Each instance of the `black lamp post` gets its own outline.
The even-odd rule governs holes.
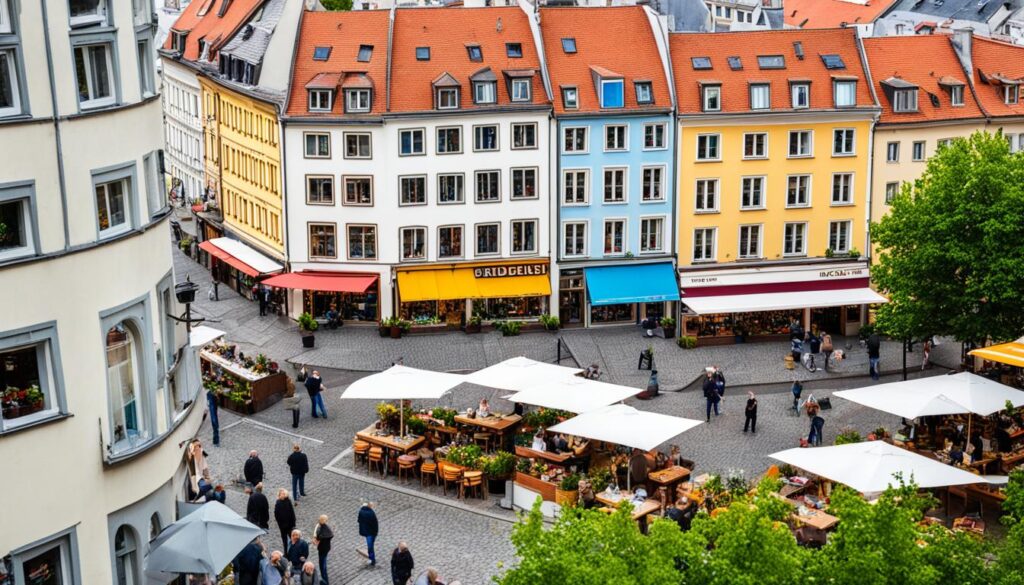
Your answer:
[[[177,321],[185,323],[187,332],[191,334],[191,327],[193,323],[197,324],[203,322],[204,318],[194,319],[191,318],[191,303],[194,302],[196,293],[199,289],[199,285],[191,281],[188,274],[185,281],[176,284],[174,288],[176,297],[178,302],[185,305],[185,313],[183,317],[179,317],[168,314],[168,316]]]

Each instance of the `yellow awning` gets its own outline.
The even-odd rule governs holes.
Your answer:
[[[447,300],[537,296],[548,296],[552,293],[548,274],[496,277],[498,278],[477,278],[474,273],[474,267],[449,268],[418,270],[401,270],[397,272],[400,302],[408,302],[432,300]]]
[[[1012,342],[1010,342],[973,350],[969,352],[970,355],[991,361],[997,362],[1019,367],[1024,367],[1024,337]]]

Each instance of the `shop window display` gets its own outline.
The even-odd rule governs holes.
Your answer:
[[[494,298],[474,301],[474,313],[480,316],[483,320],[508,319],[525,319],[538,317],[546,312],[546,297],[514,297],[512,298]]]
[[[66,583],[64,563],[65,556],[60,545],[56,545],[25,561],[22,566],[22,582],[34,585],[61,585]]]
[[[304,311],[310,313],[316,317],[322,317],[332,308],[341,315],[342,320],[367,321],[377,321],[379,314],[378,310],[379,298],[376,283],[367,293],[351,293],[316,291],[304,291]]]
[[[803,310],[791,310],[692,316],[686,317],[686,335],[702,337],[784,335],[789,333],[789,327],[794,321],[801,322]]]
[[[416,325],[425,325],[446,323],[450,321],[461,323],[461,318],[465,311],[465,300],[457,300],[405,302],[401,304],[400,317],[404,320],[409,321]]]
[[[597,323],[629,322],[636,320],[635,314],[636,304],[612,304],[614,305],[595,306],[591,307],[591,323]]]

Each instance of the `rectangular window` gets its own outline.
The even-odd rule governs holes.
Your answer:
[[[128,216],[128,198],[130,194],[130,187],[128,178],[106,183],[100,183],[95,186],[95,193],[97,208],[97,218],[100,237],[129,229]]]
[[[474,102],[477,104],[492,104],[496,102],[496,82],[473,82]]]
[[[621,80],[601,80],[601,108],[620,108],[624,106],[624,82]]]
[[[330,158],[330,135],[325,133],[304,133],[305,149],[305,158]]]
[[[538,168],[511,168],[512,185],[511,200],[528,199],[535,199],[538,195]]]
[[[625,250],[625,219],[608,219],[604,221],[604,238],[603,251],[605,255],[617,255],[624,254]]]
[[[809,84],[801,83],[797,83],[795,84],[791,84],[791,91],[792,109],[804,109],[809,107]]]
[[[719,179],[698,179],[696,182],[696,189],[695,210],[698,212],[718,212],[718,191]]]
[[[588,148],[587,140],[588,136],[588,127],[570,127],[563,129],[563,153],[583,153],[587,152]]]
[[[834,81],[834,99],[836,107],[851,107],[856,106],[856,81],[848,80]]]
[[[964,106],[964,86],[960,86],[950,86],[951,104],[953,106]]]
[[[30,199],[26,198],[0,200],[0,226],[4,226],[0,233],[0,260],[6,259],[31,253],[34,251],[34,242],[31,237],[32,232],[30,210]]]
[[[464,202],[464,174],[438,174],[438,204],[458,204]]]
[[[460,107],[459,98],[459,92],[458,88],[439,88],[437,91],[437,105],[438,109],[456,109]]]
[[[329,90],[316,89],[318,90],[308,90],[308,110],[312,112],[315,111],[330,111],[332,108],[332,96],[333,92]]]
[[[344,158],[349,159],[370,159],[372,156],[371,141],[371,133],[362,133],[344,132],[345,150]],[[405,141],[403,136],[403,153],[404,155]]]
[[[925,141],[916,141],[912,143],[912,161],[925,161]]]
[[[357,55],[357,62],[368,62],[371,60],[374,47],[373,45],[360,45]]]
[[[500,201],[500,171],[496,170],[489,171],[475,171],[476,192],[475,199],[477,203],[484,203]]]
[[[845,253],[849,252],[850,246],[850,239],[851,221],[832,221],[830,224],[829,248],[836,253]]]
[[[810,175],[790,175],[788,179],[786,207],[806,207],[810,206]]]
[[[407,129],[399,131],[400,147],[400,156],[404,156],[421,155],[425,154],[425,130],[421,128],[415,129]]]
[[[604,180],[603,203],[625,203],[627,198],[626,175],[626,168],[606,168],[603,174]]]
[[[664,238],[664,218],[641,218],[640,225],[640,253],[662,252],[664,248],[663,242]]]
[[[1006,85],[1003,87],[1004,93],[1004,103],[1010,105],[1017,104],[1019,100],[1019,85]]]
[[[498,125],[486,125],[484,126],[474,126],[474,151],[480,152],[487,151],[496,151],[499,149],[498,132]]]
[[[349,259],[358,260],[372,260],[377,258],[376,239],[376,226],[372,225],[350,225],[348,228],[348,255]]]
[[[345,90],[345,111],[354,113],[367,112],[371,109],[371,91],[368,89],[357,89],[355,90]]]
[[[343,176],[344,194],[343,205],[364,206],[373,206],[373,186],[372,177],[368,176]]]
[[[708,112],[720,111],[721,107],[721,86],[714,85],[702,86],[702,97],[703,111]]]
[[[511,222],[512,238],[512,254],[536,253],[537,249],[537,238],[538,220],[514,220]]]
[[[81,108],[92,108],[110,105],[115,102],[114,91],[113,68],[111,62],[111,49],[109,44],[77,45],[74,50],[75,67],[79,100]]]
[[[664,175],[665,167],[660,166],[642,167],[642,202],[659,202],[665,200],[664,181]]]
[[[150,49],[150,45],[148,41],[142,41],[137,43],[137,53],[141,91],[143,96],[150,96],[155,94],[155,84],[153,71],[155,58]],[[3,80],[0,80],[1,85]]]
[[[738,257],[742,259],[755,259],[761,257],[760,246],[760,225],[745,225],[740,227]]]
[[[743,177],[741,184],[741,209],[763,209],[765,205],[764,189],[766,178],[762,176],[757,177]]]
[[[658,150],[666,148],[666,125],[663,123],[650,123],[644,125],[644,150]]]
[[[898,113],[905,112],[916,112],[918,109],[918,89],[907,89],[905,90],[898,90],[894,92],[894,111]]]
[[[585,169],[563,170],[563,205],[585,205],[589,202],[588,194],[589,170]]]
[[[535,149],[538,147],[537,142],[537,123],[514,123],[511,125],[512,131],[512,149]]]
[[[835,129],[833,143],[833,156],[847,156],[855,154],[855,129]]]
[[[608,125],[604,127],[605,131],[605,151],[620,151],[627,150],[627,134],[628,126],[624,125]]]
[[[832,192],[831,201],[832,205],[849,205],[853,203],[853,173],[836,173],[832,175]]]
[[[461,134],[462,127],[443,127],[436,130],[436,150],[438,154],[462,153]]]
[[[578,91],[576,87],[563,87],[562,92],[563,108],[569,110],[574,109],[578,109]]]
[[[744,158],[748,159],[767,158],[767,133],[746,133],[744,136]]]
[[[563,50],[566,54],[573,54],[577,52],[576,41],[574,37],[568,37],[566,38],[562,38],[561,42]]]
[[[333,205],[333,177],[329,176],[306,176],[307,184],[306,200],[307,204],[318,205]]]
[[[69,0],[69,13],[71,26],[74,27],[83,25],[100,23],[106,21],[107,5],[106,0]]]
[[[482,50],[480,46],[476,44],[472,45],[467,45],[466,47],[468,56],[470,60],[474,62],[478,62],[482,61]]]
[[[899,161],[900,142],[888,142],[886,148],[886,161],[889,163],[895,163]]]
[[[532,79],[528,78],[524,78],[520,79],[513,79],[511,83],[511,101],[516,102],[529,102],[531,99],[531,87]]]
[[[522,44],[520,43],[506,43],[506,53],[509,58],[523,58]]]
[[[438,258],[460,258],[464,256],[463,247],[463,226],[459,225],[443,226],[438,228]]]
[[[720,160],[720,147],[719,149],[720,138],[720,134],[701,134],[697,136],[697,161],[715,161]]]
[[[789,134],[789,158],[800,157],[808,157],[812,156],[812,139],[813,135],[812,131],[805,130],[803,131],[791,131]]]
[[[309,256],[312,258],[336,258],[336,226],[333,224],[314,224],[310,223],[308,227],[309,233]]]
[[[486,224],[478,224],[475,226],[476,234],[476,256],[489,255],[496,255],[500,253],[500,228],[500,224],[496,223],[490,223]]]
[[[784,227],[784,243],[783,256],[799,256],[806,255],[806,235],[807,223],[786,223]]]
[[[749,88],[750,94],[750,107],[755,110],[764,109],[770,109],[770,84],[751,84]]]
[[[587,224],[584,222],[568,222],[563,225],[563,255],[567,257],[582,256],[586,256],[586,230]]]
[[[401,249],[401,260],[405,261],[426,260],[426,227],[406,227],[400,229]]]
[[[29,332],[24,332],[0,338],[0,362],[4,367],[0,369],[0,394],[2,401],[0,430],[7,430],[59,415],[62,409],[63,389],[59,383],[61,373],[55,367],[57,335],[55,327],[51,325]]]
[[[431,57],[431,52],[430,47],[416,47],[415,52],[416,60],[421,61],[429,61]]]
[[[14,50],[0,50],[0,117],[13,116],[21,113],[20,92]],[[4,5],[4,0],[0,0],[0,6]]]
[[[400,185],[400,205],[425,205],[427,196],[426,191],[426,175],[419,175],[417,176],[411,176],[399,177]]]
[[[696,228],[694,232],[693,262],[710,262],[716,260],[716,252],[715,248],[716,238],[716,228]]]
[[[643,105],[653,103],[653,95],[651,82],[635,82],[635,88],[636,100],[638,104]]]
[[[900,191],[900,182],[890,182],[886,183],[885,190],[885,203],[890,205]]]

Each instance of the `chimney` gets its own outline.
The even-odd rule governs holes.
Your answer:
[[[972,54],[973,34],[973,27],[965,27],[963,28],[955,29],[952,40],[953,46],[969,79],[973,74]]]

